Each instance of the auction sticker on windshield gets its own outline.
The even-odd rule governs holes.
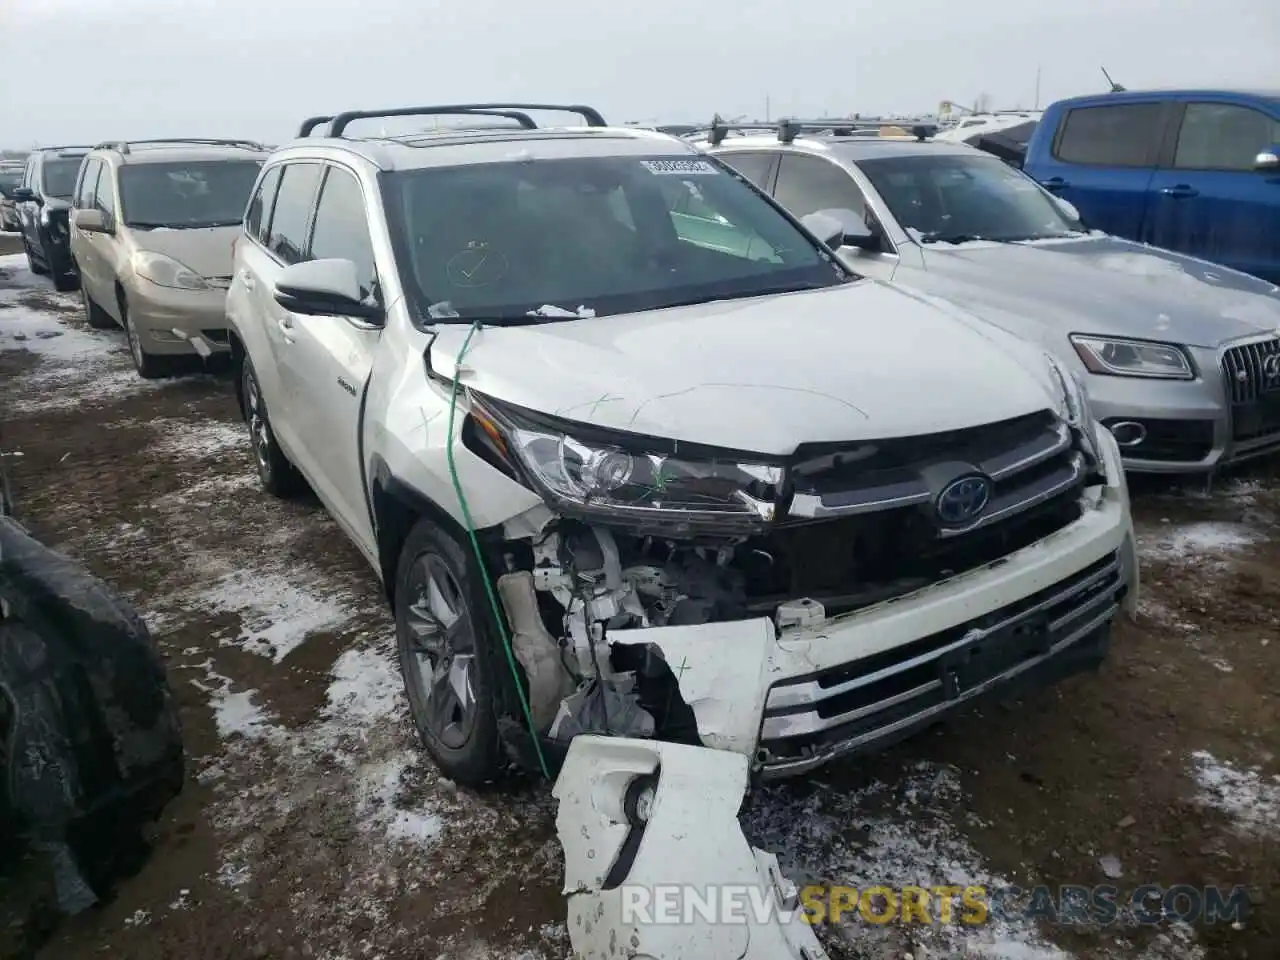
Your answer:
[[[697,159],[672,159],[668,160],[651,160],[641,161],[642,165],[653,174],[694,175],[714,175],[719,173],[718,169],[712,164],[705,160]]]

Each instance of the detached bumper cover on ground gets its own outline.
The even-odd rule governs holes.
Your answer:
[[[64,909],[83,907],[87,897],[82,880],[99,895],[140,850],[139,828],[154,817],[183,786],[183,750],[177,718],[160,660],[144,623],[120,596],[73,562],[41,545],[11,518],[0,516],[0,834],[23,836],[54,855]]]
[[[582,736],[574,739],[554,791],[560,805],[557,823],[566,858],[565,892],[569,901],[568,925],[575,956],[583,960],[709,958],[733,960],[824,960],[827,956],[798,908],[797,889],[780,875],[776,858],[749,845],[736,819],[748,782],[748,759],[740,754],[648,740]],[[730,897],[739,900],[738,922],[708,914],[703,905],[717,912]],[[654,894],[665,890],[675,895],[673,904],[657,905]],[[658,922],[676,906],[674,922]]]

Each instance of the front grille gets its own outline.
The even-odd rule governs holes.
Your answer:
[[[882,601],[994,561],[1066,527],[1080,517],[1079,494],[1092,468],[1067,426],[1047,411],[978,428],[835,448],[812,447],[799,451],[791,471],[793,490],[789,508],[772,533],[746,543],[748,613],[769,613],[780,602],[802,596],[822,603],[831,615]],[[960,527],[942,524],[935,507],[939,494],[954,478],[980,472],[991,480],[989,501],[978,515]]]
[[[1231,347],[1224,353],[1222,362],[1225,390],[1231,401],[1232,437],[1236,442],[1248,442],[1264,439],[1280,432],[1280,337]]]
[[[773,687],[768,696],[761,736],[761,760],[766,768],[805,767],[838,754],[853,752],[899,737],[1001,684],[1053,660],[1088,659],[1096,655],[1125,592],[1119,556],[1114,553],[1054,585],[991,614],[879,654]]]

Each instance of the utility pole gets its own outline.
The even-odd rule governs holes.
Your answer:
[[[1035,90],[1034,109],[1038,111],[1039,109],[1041,82],[1041,69],[1038,65],[1036,73]]]
[[[765,102],[765,121],[770,123],[771,119],[770,102],[770,97],[766,93]]]

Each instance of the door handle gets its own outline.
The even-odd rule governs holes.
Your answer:
[[[1187,184],[1179,184],[1161,189],[1161,194],[1174,198],[1188,198],[1197,196],[1199,191]]]
[[[250,291],[254,289],[255,283],[253,276],[248,270],[242,270],[240,276],[245,289]]]
[[[288,343],[296,343],[294,335],[294,325],[291,317],[285,316],[278,321],[283,339]]]
[[[1052,192],[1057,192],[1068,187],[1071,184],[1062,177],[1053,177],[1041,182],[1042,186],[1046,189]]]

